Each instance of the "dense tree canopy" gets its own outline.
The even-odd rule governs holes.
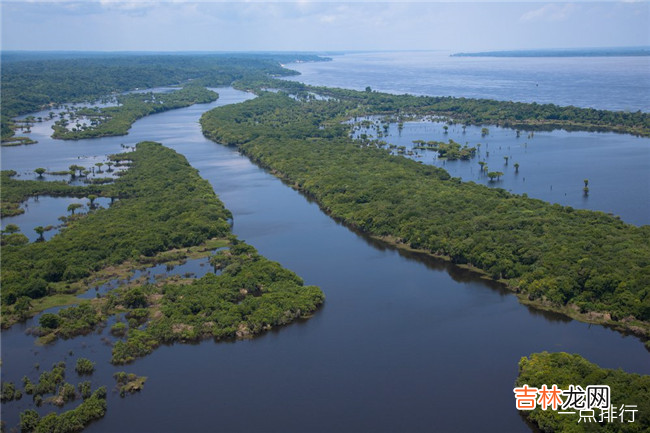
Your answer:
[[[611,392],[611,403],[618,410],[623,405],[634,405],[636,410],[634,422],[629,422],[631,418],[630,414],[625,414],[624,422],[620,422],[620,418],[616,418],[612,421],[590,423],[586,422],[578,423],[579,415],[560,414],[550,408],[543,410],[539,407],[532,411],[520,411],[523,415],[531,421],[544,433],[554,432],[559,433],[603,432],[610,433],[616,432],[627,433],[646,432],[650,424],[650,376],[626,373],[621,370],[605,369],[589,362],[577,354],[543,352],[524,357],[519,361],[519,373],[515,386],[520,387],[526,385],[535,388],[540,388],[545,384],[549,389],[555,384],[559,389],[568,390],[571,385],[585,389],[589,385],[609,385]],[[596,421],[600,420],[600,409],[596,409]]]

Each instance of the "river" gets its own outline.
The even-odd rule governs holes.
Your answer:
[[[234,217],[233,233],[257,248],[265,256],[298,273],[307,283],[321,286],[327,302],[311,319],[268,333],[256,339],[226,343],[177,344],[158,348],[154,353],[127,366],[115,367],[109,364],[108,330],[39,348],[24,331],[29,322],[2,333],[2,379],[18,382],[24,374],[38,375],[32,365],[39,362],[41,370],[62,359],[68,360],[68,376],[74,379],[74,359],[84,356],[97,362],[92,384],[113,384],[112,373],[122,370],[149,377],[142,392],[123,399],[110,391],[106,417],[86,428],[88,432],[262,431],[267,432],[397,431],[530,432],[516,410],[512,390],[520,357],[543,350],[575,352],[604,367],[650,374],[649,356],[640,340],[607,329],[528,309],[496,285],[444,263],[384,247],[344,227],[321,212],[318,206],[234,150],[203,138],[198,120],[207,109],[251,98],[248,94],[224,87],[218,101],[153,115],[136,121],[128,136],[64,142],[49,139],[44,131],[36,145],[2,149],[2,166],[24,172],[47,163],[50,170],[96,161],[142,140],[156,140],[183,153],[211,184]],[[28,406],[27,395],[20,402],[3,405],[3,418],[11,427],[17,423],[17,413]]]
[[[362,90],[369,86],[374,90],[398,94],[408,93],[417,95],[448,96],[543,103],[620,111],[650,111],[650,73],[650,56],[624,57],[524,57],[514,58],[492,57],[450,57],[450,51],[393,51],[389,52],[363,52],[329,56],[334,60],[330,62],[313,62],[291,63],[286,67],[299,71],[301,75],[287,78],[308,84]]]

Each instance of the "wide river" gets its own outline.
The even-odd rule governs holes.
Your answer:
[[[36,378],[35,362],[43,369],[62,359],[67,359],[69,378],[76,378],[71,366],[81,355],[97,362],[92,384],[113,384],[112,373],[123,370],[149,376],[143,392],[123,399],[110,391],[106,417],[88,427],[87,432],[163,432],[210,431],[245,432],[341,431],[396,432],[530,432],[516,410],[512,390],[520,357],[543,350],[575,352],[604,367],[650,374],[650,357],[640,340],[604,328],[529,309],[496,285],[444,263],[384,247],[344,227],[325,215],[315,204],[233,150],[203,138],[198,121],[202,113],[211,108],[248,99],[251,95],[224,87],[218,101],[150,116],[136,122],[128,136],[66,142],[47,139],[49,125],[39,124],[33,128],[36,145],[2,149],[2,167],[24,173],[42,165],[56,171],[72,164],[87,165],[121,149],[120,144],[132,145],[143,140],[156,140],[179,151],[208,179],[234,217],[234,233],[258,249],[265,256],[298,273],[307,283],[321,286],[327,302],[311,319],[268,333],[256,339],[231,343],[179,344],[157,348],[154,353],[127,366],[110,366],[110,346],[104,343],[108,331],[40,347],[34,345],[34,338],[23,333],[31,321],[2,333],[2,379],[18,382],[24,374]],[[10,427],[17,424],[18,412],[28,407],[28,395],[19,402],[3,405],[3,418]]]

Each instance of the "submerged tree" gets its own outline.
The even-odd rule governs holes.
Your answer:
[[[83,205],[78,203],[73,203],[69,205],[67,209],[73,215],[74,215],[76,210],[82,207],[83,207]]]
[[[34,172],[39,175],[37,176],[42,179],[43,175],[46,171],[46,169],[41,167],[34,169]]]
[[[41,226],[38,226],[34,228],[34,230],[39,236],[40,237],[36,240],[39,242],[41,242],[45,240],[44,237],[45,228]]]
[[[502,172],[498,172],[498,171],[496,172],[488,172],[488,176],[490,179],[490,181],[493,181],[496,177],[497,181],[504,173]]]

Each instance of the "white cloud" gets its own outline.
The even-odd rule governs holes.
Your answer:
[[[578,6],[572,3],[565,4],[557,3],[550,3],[538,8],[527,12],[520,17],[520,21],[564,21],[578,9]]]

